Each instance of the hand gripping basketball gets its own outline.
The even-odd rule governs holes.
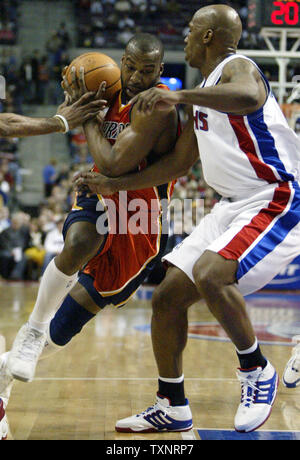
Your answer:
[[[105,93],[100,95],[110,103],[121,88],[121,75],[120,70],[115,61],[105,54],[94,52],[86,53],[74,59],[69,66],[64,69],[63,74],[63,87],[68,93],[73,95],[73,97],[78,99],[85,91],[91,91],[98,92],[101,83],[106,82]],[[105,87],[102,87],[102,93]]]

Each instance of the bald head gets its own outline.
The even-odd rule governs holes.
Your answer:
[[[195,27],[200,26],[212,29],[216,37],[222,44],[222,46],[236,48],[241,37],[242,31],[242,24],[238,13],[232,8],[226,5],[221,5],[212,5],[199,9],[195,14],[193,20]]]
[[[189,33],[185,39],[186,46],[185,49],[185,58],[191,67],[198,68],[203,75],[207,75],[227,56],[231,54],[236,53],[238,44],[242,33],[242,24],[238,13],[232,8],[226,5],[221,5],[212,5],[201,8],[195,13],[189,24]]]

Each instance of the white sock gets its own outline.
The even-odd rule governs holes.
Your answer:
[[[238,350],[236,347],[236,351],[240,354],[248,354],[253,352],[257,349],[258,345],[257,337],[256,339],[255,337],[255,341],[254,343],[250,348],[243,350]]]
[[[46,330],[48,324],[66,296],[77,281],[78,272],[73,275],[69,276],[60,271],[56,266],[54,259],[53,258],[48,265],[42,277],[35,305],[33,310],[29,318],[29,324],[34,328],[42,332]]]
[[[169,383],[180,383],[184,381],[184,375],[181,376],[177,378],[168,378],[160,377],[159,375],[159,380]]]

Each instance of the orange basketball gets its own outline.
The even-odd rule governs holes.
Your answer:
[[[80,67],[84,67],[85,84],[89,91],[97,91],[101,82],[106,81],[106,91],[104,97],[108,102],[112,100],[113,96],[121,89],[121,76],[119,67],[113,59],[106,55],[98,52],[90,52],[81,55],[74,59],[68,67],[66,73],[66,77],[69,84],[72,85],[71,74],[71,68],[75,66],[77,79],[79,76]]]

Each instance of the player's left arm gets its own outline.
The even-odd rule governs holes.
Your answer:
[[[171,150],[175,144],[177,135],[178,116],[175,108],[170,108],[166,111],[154,111],[150,116],[139,111],[133,106],[131,114],[131,124],[119,134],[117,140],[113,146],[104,138],[97,125],[94,120],[85,123],[84,129],[90,151],[99,170],[104,174],[110,177],[116,177],[129,172],[136,168],[149,153],[153,151],[159,156]]]
[[[186,124],[173,149],[173,150],[163,155],[156,161],[139,172],[135,172],[116,177],[107,177],[101,174],[93,172],[88,172],[80,173],[74,177],[75,188],[79,191],[88,189],[90,193],[101,193],[106,195],[110,195],[121,190],[137,190],[147,188],[164,184],[187,174],[191,167],[199,158],[199,154],[197,140],[194,131],[194,121],[192,113],[189,120]]]

